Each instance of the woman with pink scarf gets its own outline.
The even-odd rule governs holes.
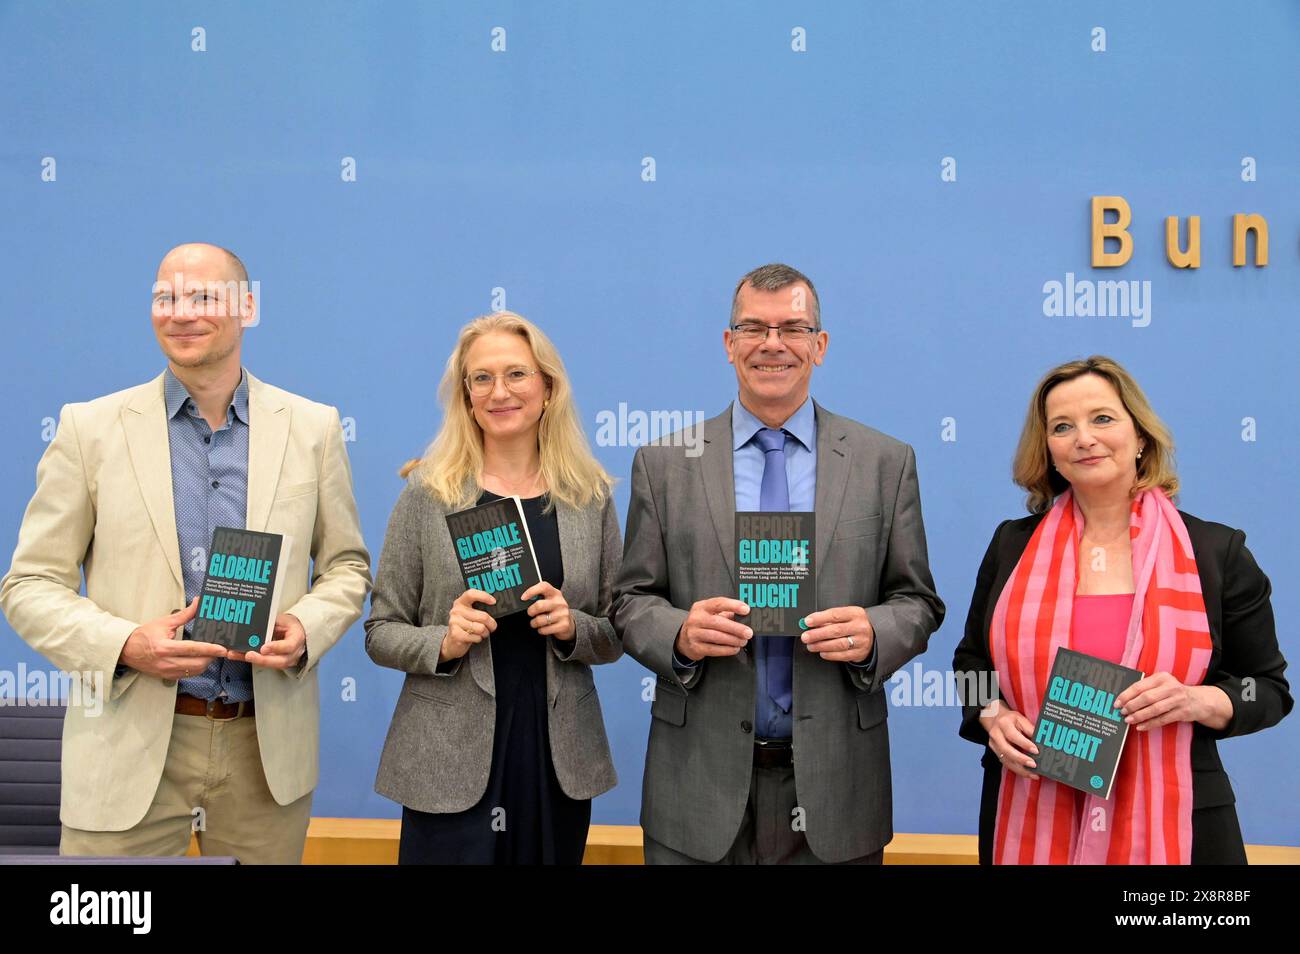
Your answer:
[[[1115,360],[1096,356],[1058,366],[1042,378],[1033,395],[1013,466],[1014,481],[1028,491],[1029,516],[999,524],[980,568],[963,639],[955,654],[954,671],[996,674],[994,699],[967,699],[960,735],[985,747],[979,830],[980,862],[986,864],[1181,864],[1246,863],[1231,785],[1219,759],[1216,740],[1270,728],[1293,708],[1270,603],[1271,585],[1244,544],[1245,532],[1182,513],[1171,502],[1178,490],[1170,435],[1131,376]],[[1033,731],[1055,654],[1062,646],[1146,673],[1114,700],[1130,729],[1109,800],[1036,776]]]

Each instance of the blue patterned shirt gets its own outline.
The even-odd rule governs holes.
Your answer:
[[[164,393],[167,416],[175,517],[187,605],[201,592],[213,533],[217,526],[246,528],[249,442],[248,387],[247,372],[241,369],[241,378],[227,411],[225,424],[214,432],[183,384],[168,367],[164,377]],[[251,664],[237,660],[215,659],[202,673],[180,680],[178,691],[204,700],[219,699],[234,703],[253,699]],[[185,638],[191,638],[190,626],[186,627]]]

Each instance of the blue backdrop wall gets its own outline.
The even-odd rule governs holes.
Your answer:
[[[403,460],[421,451],[439,423],[434,386],[461,323],[502,305],[540,322],[565,355],[593,443],[602,412],[721,411],[736,391],[720,340],[734,281],[751,266],[780,259],[808,272],[819,288],[831,348],[813,386],[822,404],[908,441],[917,452],[934,575],[950,614],[921,661],[926,670],[948,670],[982,553],[998,521],[1024,512],[1008,466],[1030,389],[1048,365],[1094,351],[1114,355],[1135,373],[1177,437],[1184,510],[1248,530],[1250,547],[1271,578],[1283,652],[1299,656],[1295,484],[1300,427],[1294,393],[1300,234],[1299,6],[1282,2],[1216,3],[533,4],[0,3],[0,172],[4,345],[0,352],[0,545],[11,548],[58,407],[145,381],[164,367],[149,324],[149,287],[162,254],[179,241],[204,240],[235,248],[261,285],[262,323],[245,334],[245,366],[275,384],[337,406],[355,429],[349,449],[366,539],[377,558]],[[359,623],[322,665],[323,752],[315,815],[395,816],[370,785],[401,677],[368,662]],[[898,831],[974,832],[979,750],[956,737],[958,713],[950,707],[895,705],[890,718]],[[1248,842],[1300,845],[1298,720],[1221,745]],[[595,822],[635,822],[649,712],[643,669],[629,658],[597,673],[621,784],[595,803]],[[1050,316],[1045,285],[1067,277],[1137,281],[1145,314],[1111,317]],[[1089,267],[1089,198],[1122,194],[1133,208],[1133,260],[1118,270]],[[1261,212],[1272,227],[1267,268],[1231,266],[1231,215]],[[1201,215],[1203,266],[1179,272],[1164,259],[1164,216]],[[0,624],[0,669],[49,666]],[[626,507],[631,445],[596,446]]]

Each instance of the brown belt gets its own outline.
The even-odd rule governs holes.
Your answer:
[[[778,739],[755,739],[753,753],[753,766],[761,768],[784,768],[792,765],[792,744],[790,740]]]
[[[252,717],[255,713],[255,700],[236,703],[223,702],[219,700],[205,700],[182,693],[178,693],[174,711],[179,714],[202,716],[214,721],[227,721],[241,717]]]

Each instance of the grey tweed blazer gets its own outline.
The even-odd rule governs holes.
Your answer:
[[[465,589],[444,517],[448,510],[422,485],[417,472],[410,477],[391,514],[374,584],[370,616],[365,623],[367,653],[377,663],[406,673],[381,756],[374,790],[395,801],[425,813],[466,811],[481,799],[489,778],[495,722],[494,680],[490,638],[478,643],[447,672],[435,672],[451,604]],[[587,799],[611,789],[617,781],[590,666],[618,660],[623,649],[609,619],[613,586],[621,563],[621,533],[612,498],[579,510],[557,502],[556,511],[564,571],[563,594],[575,617],[576,638],[570,643],[547,638],[547,691],[549,736],[553,763],[561,788],[570,798]]]

